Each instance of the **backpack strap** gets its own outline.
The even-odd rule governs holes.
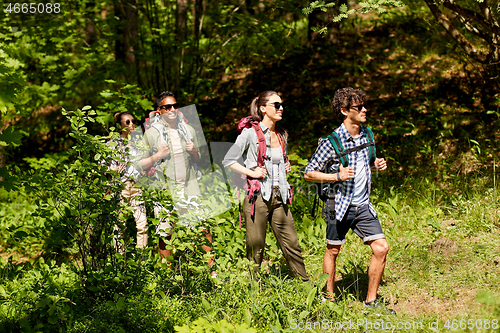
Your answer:
[[[278,138],[279,143],[282,149],[283,154],[285,162],[286,163],[288,159],[288,158],[286,150],[286,143],[284,141],[281,137],[281,133],[276,133]]]
[[[267,159],[268,157],[266,154],[267,148],[266,144],[266,140],[261,128],[258,122],[252,122],[252,126],[254,129],[256,133],[258,141],[258,146],[257,163],[258,167],[262,167],[264,164],[264,159]]]
[[[154,123],[150,124],[150,128],[154,128],[158,132],[160,136],[160,140],[159,144],[161,144],[161,139],[163,138],[168,144],[168,134],[165,130],[164,126],[163,126],[158,122],[152,122]],[[147,172],[148,176],[152,176],[155,174],[157,165],[160,165],[162,160],[157,160],[150,168]],[[147,138],[147,135],[144,135],[146,142],[150,149],[150,155],[154,154],[153,150],[153,146],[150,143]]]
[[[167,144],[168,142],[168,133],[164,125],[163,125],[158,122],[153,122],[155,123],[151,124],[151,128],[155,128],[159,133],[160,134],[160,138],[164,140]]]
[[[368,143],[372,143],[369,146],[369,162],[371,166],[374,162],[376,158],[375,142],[372,130],[368,127],[364,127]]]
[[[151,111],[148,116],[149,117],[145,119],[145,130],[146,130],[152,127],[150,126],[157,121],[158,121],[158,118],[160,115],[158,111]]]
[[[376,156],[375,145],[373,133],[370,128],[366,127],[362,127],[365,129],[365,134],[367,142],[352,148],[345,150],[344,149],[339,137],[338,137],[337,133],[333,132],[328,137],[338,156],[340,161],[345,168],[349,165],[349,160],[348,156],[350,153],[358,151],[368,147],[369,151],[369,161],[370,165],[374,163]]]
[[[349,149],[345,150],[338,154],[339,158],[346,156],[351,153],[354,152],[361,150],[368,147],[372,149],[374,148],[371,148],[375,145],[374,142],[367,142]]]
[[[342,163],[343,167],[347,167],[349,165],[349,161],[348,154],[341,154],[344,152],[344,148],[339,137],[338,137],[337,133],[333,132],[326,138],[328,138],[334,148],[334,149],[338,156],[341,163]]]

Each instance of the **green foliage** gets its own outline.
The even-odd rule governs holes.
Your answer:
[[[225,319],[214,323],[211,323],[205,319],[199,318],[191,324],[182,326],[183,327],[176,326],[175,328],[177,333],[188,333],[192,332],[203,333],[224,333],[228,332],[241,333],[255,333],[258,331],[249,327],[244,323],[240,325],[235,325],[228,323]]]
[[[356,5],[359,7],[349,9],[345,3],[339,4],[338,9],[339,13],[333,15],[332,22],[339,22],[347,18],[351,15],[356,13],[365,14],[374,11],[380,14],[387,12],[386,7],[401,7],[405,4],[399,0],[370,0],[368,1],[361,1]],[[302,9],[302,12],[306,15],[310,15],[315,10],[320,10],[325,12],[336,7],[336,3],[332,2],[318,1],[311,1],[308,6]],[[322,28],[313,27],[313,30],[321,34],[326,35],[329,29],[326,26]]]
[[[114,90],[107,89],[101,92],[100,95],[105,101],[98,106],[96,121],[105,126],[114,123],[113,114],[120,112],[129,112],[134,115],[137,119],[144,119],[153,109],[153,104],[149,99],[145,97],[150,95],[151,91],[144,91],[136,85],[127,84],[113,80],[106,80],[106,83],[115,85]]]
[[[460,57],[430,20],[429,13],[422,4],[412,3],[401,10],[344,21],[337,42],[307,49],[308,20],[298,11],[304,4],[296,1],[240,2],[188,2],[185,28],[176,31],[179,10],[173,2],[154,1],[137,3],[137,35],[123,29],[135,21],[118,10],[122,1],[80,2],[57,16],[2,16],[0,28],[0,108],[3,123],[0,146],[10,160],[0,175],[5,179],[0,186],[16,191],[0,190],[0,245],[7,260],[0,259],[0,331],[73,332],[171,332],[175,330],[290,331],[292,319],[311,322],[327,319],[339,322],[366,318],[359,303],[366,293],[370,251],[351,233],[338,259],[337,303],[323,303],[318,296],[325,281],[321,264],[325,243],[325,220],[311,216],[315,192],[303,178],[303,169],[319,136],[326,136],[335,126],[329,105],[334,90],[346,85],[364,88],[372,98],[370,124],[375,130],[379,154],[389,160],[389,174],[374,174],[373,199],[391,249],[379,294],[398,310],[402,318],[426,322],[431,318],[491,317],[499,314],[498,301],[485,294],[499,294],[497,161],[498,100],[491,96],[479,96],[474,68],[460,62]],[[123,237],[126,253],[117,255],[110,242],[119,213],[127,220],[131,210],[118,206],[119,176],[99,162],[117,158],[105,141],[114,137],[101,126],[112,122],[112,113],[128,109],[141,119],[152,106],[152,96],[165,89],[176,91],[181,103],[197,101],[206,137],[231,141],[234,126],[226,126],[240,117],[255,94],[268,88],[278,90],[289,104],[282,126],[289,129],[292,172],[288,177],[295,190],[293,214],[311,285],[292,279],[271,231],[267,235],[265,260],[260,273],[251,278],[245,254],[245,228],[239,228],[237,205],[203,222],[214,238],[209,255],[200,246],[209,245],[202,230],[177,226],[167,246],[174,251],[170,264],[154,253],[158,238],[144,251],[134,249],[130,234]],[[171,200],[167,191],[144,191],[151,229],[158,223],[149,211],[154,202]],[[225,207],[222,187],[202,184],[213,189],[203,207]],[[360,3],[356,13],[383,11],[397,3],[379,2]],[[328,14],[335,8],[332,2],[313,1],[304,13],[311,14],[313,9]],[[329,19],[340,20],[354,13],[354,9],[344,5]],[[61,117],[60,108],[70,105],[94,105]],[[119,52],[121,42],[132,44],[135,35],[138,43]],[[495,102],[483,111],[481,106],[488,97]],[[219,274],[215,280],[209,277],[213,269]],[[212,255],[216,264],[206,266]],[[461,305],[448,311],[447,305]]]
[[[21,191],[12,191],[8,192],[0,188],[0,232],[1,236],[0,241],[0,247],[19,254],[29,256],[41,250],[42,246],[39,241],[42,238],[47,235],[45,219],[40,218],[33,218],[32,216],[36,211],[37,206],[30,202],[28,196]]]
[[[53,261],[46,263],[43,258],[39,258],[33,266],[30,264],[18,265],[2,260],[0,268],[2,284],[0,288],[0,296],[2,300],[0,307],[0,326],[3,331],[14,331],[20,329],[27,332],[34,330],[43,331],[59,330],[60,324],[65,321],[72,320],[74,312],[74,304],[71,299],[75,297],[75,291],[79,289],[78,276],[66,264],[58,265]]]
[[[305,15],[309,15],[310,14],[316,9],[318,9],[324,12],[326,12],[328,8],[331,8],[335,6],[335,3],[331,2],[329,3],[325,3],[325,1],[314,1],[310,3],[308,7],[303,8],[302,11]]]
[[[81,110],[71,111],[63,111],[69,120],[72,131],[69,135],[77,142],[68,152],[67,157],[57,159],[46,157],[47,162],[41,161],[31,161],[31,168],[24,176],[23,186],[36,198],[35,203],[38,209],[33,215],[41,218],[47,222],[50,226],[52,241],[55,247],[58,243],[61,250],[69,251],[68,255],[78,255],[82,264],[81,272],[87,280],[89,290],[98,291],[98,286],[108,280],[120,283],[120,278],[106,267],[115,267],[117,260],[121,259],[114,256],[111,247],[111,237],[113,233],[113,226],[117,218],[118,199],[112,193],[119,193],[120,185],[116,182],[109,182],[106,176],[108,166],[104,161],[109,163],[111,159],[118,159],[115,151],[105,143],[105,139],[116,138],[116,134],[107,137],[95,136],[88,134],[87,124],[95,121],[93,117],[97,114],[89,107],[85,107]],[[110,273],[113,277],[105,277],[106,273]]]
[[[320,264],[324,248],[324,221],[311,219],[309,207],[301,213],[301,207],[296,205],[294,215],[299,237],[305,254],[306,266],[314,284],[303,283],[286,275],[280,250],[274,253],[272,234],[268,235],[267,260],[273,262],[269,269],[263,268],[261,274],[253,278],[249,274],[249,262],[245,259],[244,230],[237,227],[237,207],[205,222],[212,228],[213,252],[208,255],[199,247],[204,243],[202,230],[178,227],[168,244],[175,252],[170,264],[147,251],[127,250],[123,261],[115,257],[86,277],[72,259],[62,264],[41,258],[28,265],[3,260],[0,265],[0,327],[5,331],[35,329],[39,331],[65,330],[77,332],[82,330],[151,331],[168,332],[177,331],[275,331],[288,332],[295,322],[320,322],[325,319],[337,322],[366,318],[357,302],[363,299],[367,285],[366,275],[370,253],[353,234],[348,234],[348,243],[339,256],[337,290],[340,299],[339,303],[321,302],[318,295],[326,278]],[[494,211],[499,202],[496,192],[491,190],[492,177],[476,178],[477,189],[471,191],[462,177],[455,177],[450,184],[463,193],[459,196],[424,179],[407,179],[405,185],[388,189],[381,179],[374,179],[373,199],[391,248],[384,280],[378,292],[392,304],[430,295],[435,299],[453,302],[461,296],[454,291],[458,281],[463,288],[498,293],[499,277],[488,265],[498,259],[497,236],[490,231],[500,228]],[[473,304],[468,305],[477,316],[491,314],[497,307],[496,303],[478,293],[478,301],[492,310],[475,310]],[[291,179],[297,187],[301,186],[300,172],[304,160],[294,155]],[[40,168],[46,173],[62,167],[55,163],[43,168],[41,163],[31,162],[32,168]],[[408,312],[401,314],[426,323],[432,314],[426,312],[420,318]],[[307,198],[305,191],[297,190],[294,200],[305,202]],[[461,318],[461,312],[455,315],[444,312],[438,318]],[[18,195],[4,192],[3,197],[14,203]],[[206,263],[211,255],[215,255],[215,265],[209,268]],[[71,167],[74,155],[71,151],[64,163]],[[45,220],[58,219],[59,215],[52,210]],[[149,202],[159,199],[152,193],[144,199]],[[50,235],[42,234],[30,238],[32,242]],[[218,278],[210,278],[211,270],[217,270]],[[28,213],[18,220],[29,220]],[[460,246],[458,251],[451,247],[454,243]],[[89,280],[98,285],[95,290]],[[453,242],[442,242],[443,237]]]
[[[3,44],[0,44],[0,83],[3,88],[0,93],[0,111],[4,117],[8,110],[13,109],[15,100],[18,96],[27,86],[26,82],[23,78],[22,71],[20,70],[21,62],[7,55],[3,49]]]

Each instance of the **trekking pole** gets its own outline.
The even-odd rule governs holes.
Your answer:
[[[313,200],[313,206],[311,214],[313,218],[315,218],[316,212],[316,207],[318,200],[318,194],[316,194],[315,198]]]

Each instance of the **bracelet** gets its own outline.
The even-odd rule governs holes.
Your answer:
[[[338,171],[337,174],[338,181],[341,181],[341,179]]]

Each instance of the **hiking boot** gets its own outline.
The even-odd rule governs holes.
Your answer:
[[[381,314],[387,314],[396,315],[396,312],[392,309],[387,308],[384,303],[381,302],[376,299],[376,300],[369,302],[364,302],[364,306],[365,311],[363,311],[364,313],[375,312]]]
[[[340,299],[336,297],[330,293],[326,292],[321,292],[316,296],[324,303],[330,302],[334,303],[338,303]]]

